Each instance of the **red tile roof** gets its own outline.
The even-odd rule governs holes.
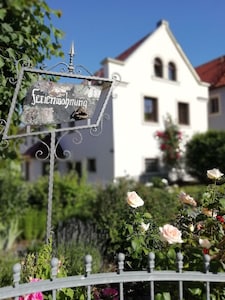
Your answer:
[[[150,34],[147,35],[134,44],[126,50],[120,54],[116,57],[115,58],[116,60],[125,61],[139,46],[148,38]],[[103,68],[101,68],[93,74],[96,76],[99,77],[104,77],[104,72]]]
[[[150,34],[147,35],[134,44],[115,58],[118,60],[119,60],[123,61],[127,59],[142,43],[148,38]]]
[[[221,57],[215,59],[211,61],[197,67],[195,69],[202,81],[207,82],[211,84],[211,89],[220,87],[225,86],[225,56],[221,56]]]

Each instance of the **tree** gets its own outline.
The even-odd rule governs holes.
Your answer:
[[[0,89],[0,104],[1,108],[0,113],[1,126],[3,127],[5,123],[1,120],[6,120],[15,88],[15,83],[18,76],[18,72],[23,65],[31,61],[33,67],[37,67],[43,63],[45,59],[49,59],[53,56],[59,56],[63,57],[63,53],[59,41],[63,35],[62,31],[54,27],[52,23],[52,16],[61,17],[61,11],[51,9],[44,0],[37,1],[29,0],[2,0],[0,4],[0,80],[1,84]],[[23,89],[18,98],[21,102],[24,96],[25,89],[31,79],[27,77],[23,85]],[[13,119],[13,125],[18,126],[21,121],[16,113]],[[15,110],[19,112],[21,108],[18,102]]]
[[[195,177],[202,182],[206,182],[207,180],[206,174],[206,170],[216,168],[220,169],[225,174],[225,159],[224,161],[225,153],[225,131],[210,130],[209,132],[195,134],[190,141],[186,144],[186,165],[190,174]]]

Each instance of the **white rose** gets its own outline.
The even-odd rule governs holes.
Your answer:
[[[143,221],[141,224],[141,228],[143,231],[147,231],[149,229],[150,223],[145,224]]]
[[[133,192],[128,192],[127,195],[127,202],[129,205],[130,206],[134,208],[136,208],[144,205],[144,201],[142,200],[140,196],[139,197],[135,191],[131,191]]]
[[[221,178],[224,174],[220,172],[220,170],[215,168],[207,171],[207,176],[209,179],[216,180]]]
[[[211,244],[208,239],[201,239],[200,237],[199,242],[200,246],[204,248],[209,249],[211,246]]]
[[[181,237],[181,231],[180,231],[175,227],[169,224],[167,224],[162,227],[159,227],[160,233],[162,240],[166,241],[170,244],[179,243],[183,243],[183,241]]]

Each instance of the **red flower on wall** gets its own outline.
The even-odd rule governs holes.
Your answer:
[[[180,144],[182,140],[182,134],[177,125],[172,122],[171,117],[168,117],[165,122],[165,130],[163,131],[157,131],[155,135],[159,142],[159,147],[160,149],[163,153],[163,160],[165,164],[171,167],[177,165],[182,156]]]

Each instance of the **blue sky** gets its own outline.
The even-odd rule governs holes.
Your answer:
[[[68,53],[73,40],[75,47],[75,52],[74,63],[84,65],[90,72],[94,72],[100,68],[102,60],[107,57],[115,57],[147,34],[155,30],[157,22],[163,19],[169,22],[170,29],[191,63],[195,67],[211,60],[225,54],[225,0],[191,0],[187,1],[177,0],[141,0],[137,1],[119,0],[108,1],[98,0],[95,1],[91,0],[82,1],[70,0],[47,0],[48,5],[52,8],[62,10],[62,16],[59,20],[54,18],[54,25],[65,32],[65,37],[61,40],[62,48],[66,55],[64,61],[68,63],[69,59]],[[62,61],[62,59],[54,59],[47,65],[49,67],[56,62]]]

